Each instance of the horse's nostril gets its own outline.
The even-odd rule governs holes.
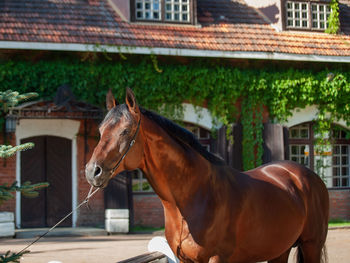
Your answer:
[[[95,168],[94,177],[97,177],[101,175],[102,174],[102,170],[100,166],[96,166]]]

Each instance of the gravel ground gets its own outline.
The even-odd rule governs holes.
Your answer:
[[[102,263],[117,262],[128,258],[142,254],[147,252],[147,245],[149,241],[155,235],[143,234],[131,235],[94,236],[88,237],[46,237],[41,240],[30,248],[31,253],[24,256],[21,261],[23,263],[52,263],[57,262],[68,263],[72,262],[77,263]],[[327,246],[329,263],[350,263],[350,229],[336,229],[329,231],[327,242]],[[34,239],[20,239],[0,239],[0,254],[8,250],[15,251],[19,251]],[[295,262],[292,254],[290,262]]]

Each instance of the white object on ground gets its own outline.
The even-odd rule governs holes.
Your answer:
[[[160,252],[167,256],[168,260],[169,263],[179,263],[179,261],[171,249],[167,241],[167,240],[163,237],[158,236],[151,239],[148,244],[148,251],[151,252]]]

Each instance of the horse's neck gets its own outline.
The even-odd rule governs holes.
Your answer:
[[[189,146],[183,143],[183,145],[168,134],[159,126],[151,120],[144,118],[143,125],[143,132],[145,140],[144,149],[144,161],[141,168],[145,174],[152,187],[162,200],[168,202],[175,203],[180,206],[184,203],[188,204],[188,200],[195,192],[196,198],[200,198],[198,190],[200,188],[205,189],[205,185],[209,183],[212,166],[207,160]],[[205,195],[204,191],[202,194]]]

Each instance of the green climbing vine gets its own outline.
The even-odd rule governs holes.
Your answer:
[[[140,104],[146,108],[155,110],[165,115],[179,118],[182,113],[182,102],[188,102],[200,106],[206,106],[218,122],[226,125],[239,121],[240,115],[243,128],[248,132],[243,143],[244,152],[245,168],[251,168],[261,163],[262,145],[262,123],[261,119],[262,105],[268,110],[270,119],[279,122],[287,119],[295,108],[302,108],[308,105],[317,105],[319,111],[318,120],[321,130],[327,130],[327,124],[339,119],[345,120],[350,126],[350,73],[347,68],[335,67],[329,70],[326,66],[307,69],[265,68],[239,68],[226,65],[220,61],[196,60],[184,63],[159,59],[154,55],[134,58],[130,55],[127,60],[121,59],[117,56],[107,60],[103,56],[85,61],[69,58],[59,58],[48,61],[33,62],[21,60],[0,61],[0,90],[6,90],[15,87],[19,92],[24,93],[34,90],[40,94],[42,99],[52,99],[58,87],[63,84],[68,84],[78,99],[103,107],[106,92],[110,87],[118,98],[124,98],[125,87],[131,87],[134,91]],[[238,103],[242,103],[243,115],[239,114]]]
[[[242,153],[244,157],[243,160],[243,169],[248,170],[256,167],[262,164],[263,146],[262,148],[263,138],[262,134],[263,130],[263,109],[262,104],[252,98],[254,97],[248,97],[243,100],[242,107],[241,121],[243,128],[243,134],[242,147],[243,145]]]
[[[338,33],[340,28],[339,11],[339,1],[337,0],[331,0],[330,5],[331,10],[330,14],[328,18],[328,26],[325,32],[331,34],[336,34]]]

